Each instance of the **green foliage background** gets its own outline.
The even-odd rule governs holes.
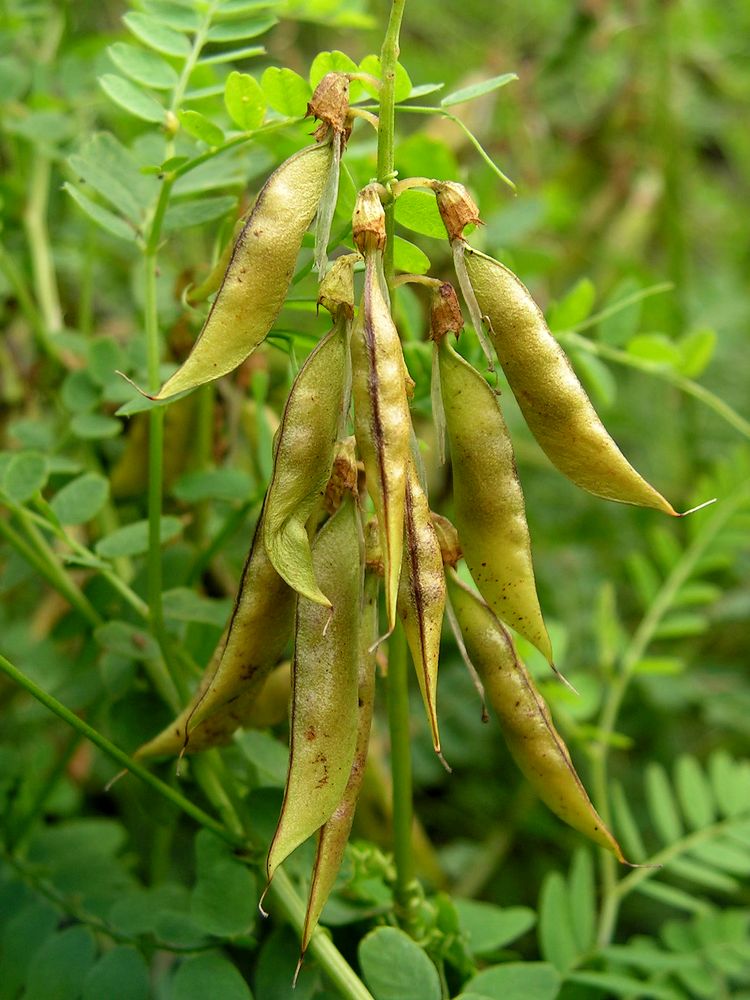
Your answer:
[[[439,114],[397,113],[397,170],[465,182],[475,196],[486,224],[471,239],[512,267],[534,292],[624,453],[682,510],[716,496],[718,504],[676,523],[584,496],[556,475],[528,433],[506,388],[502,395],[526,496],[539,591],[562,668],[581,693],[578,698],[548,680],[530,648],[523,649],[599,806],[610,800],[613,824],[630,858],[664,865],[618,873],[540,806],[513,768],[496,726],[481,726],[479,703],[447,634],[439,701],[449,777],[434,758],[415,687],[412,739],[419,827],[414,842],[424,888],[407,938],[393,915],[384,718],[376,725],[370,774],[343,880],[324,921],[376,1000],[655,997],[750,996],[750,685],[746,672],[749,606],[748,242],[747,7],[709,3],[442,3],[408,0],[400,57],[414,87],[441,82],[445,89],[406,98],[409,105],[439,107],[444,95],[510,72],[519,80],[450,106],[518,189],[514,195],[454,122]],[[201,283],[270,169],[309,139],[310,124],[297,121],[313,83],[345,53],[357,65],[381,47],[387,5],[317,0],[73,4],[6,0],[0,4],[0,428],[0,595],[0,652],[27,677],[128,754],[166,723],[213,649],[226,618],[270,468],[270,439],[294,370],[326,325],[314,312],[315,287],[304,268],[268,347],[226,383],[167,410],[162,531],[163,621],[149,621],[146,429],[143,405],[115,369],[146,385],[154,373],[152,318],[158,316],[163,367],[184,355],[204,315],[182,298],[189,282]],[[4,844],[0,868],[0,997],[259,998],[347,996],[316,952],[291,993],[297,944],[279,909],[266,923],[259,918],[257,864],[273,830],[286,770],[285,724],[245,732],[213,762],[154,767],[174,799],[128,775],[105,789],[120,767],[6,676],[0,677],[0,806]],[[429,358],[419,297],[404,291],[397,306],[424,436],[429,441]],[[404,266],[449,277],[449,252],[418,200],[401,214]],[[347,156],[334,232],[345,227],[356,189],[375,175],[375,135],[358,122]],[[225,827],[232,811],[252,828],[251,848],[239,852],[200,825],[207,814]],[[204,59],[185,74],[196,23],[209,25]],[[432,506],[449,509],[446,473],[430,468]],[[287,867],[303,892],[311,853],[302,848]],[[180,811],[180,794],[204,812],[190,818]],[[165,648],[177,666],[178,688],[164,667]],[[478,349],[467,335],[461,348],[478,361]],[[175,148],[165,153],[165,121]]]

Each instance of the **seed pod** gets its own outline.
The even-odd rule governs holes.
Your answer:
[[[273,172],[259,194],[252,212],[237,240],[223,281],[192,352],[181,367],[164,385],[155,398],[161,400],[217,378],[233,370],[262,342],[273,324],[283,304],[303,237],[316,212],[332,162],[331,144],[309,146],[295,154]]]
[[[399,336],[382,293],[378,276],[379,253],[371,251],[366,254],[366,269],[363,302],[353,327],[351,348],[352,352],[353,390],[356,436],[365,467],[367,488],[376,509],[385,577],[385,599],[389,631],[395,626],[397,595],[403,548],[405,470],[410,448],[411,421],[406,390],[405,365]]]
[[[542,616],[536,590],[524,501],[509,435],[495,395],[482,377],[454,351],[446,336],[439,346],[440,376],[452,462],[455,520],[464,556],[480,592],[500,618],[531,641],[551,663],[552,657],[551,645]]]
[[[528,672],[517,656],[509,635],[485,603],[461,583],[454,572],[448,573],[448,592],[468,653],[482,680],[487,697],[500,721],[506,743],[517,765],[544,803],[563,821],[615,855],[619,861],[626,863],[620,847],[595,809],[573,765],[568,749],[554,726],[548,709]]]
[[[238,594],[227,630],[205,672],[198,690],[184,710],[164,731],[137,751],[138,758],[197,752],[229,741],[233,732],[243,724],[266,678],[283,653],[292,632],[294,601],[294,593],[277,573],[263,547],[262,514],[256,529],[252,547],[244,568]]]
[[[373,646],[377,639],[378,621],[378,577],[373,574],[366,574],[360,626],[357,731],[355,755],[344,794],[330,818],[320,829],[301,943],[301,955],[304,955],[323,908],[335,883],[343,858],[353,821],[358,797],[364,775],[369,743],[375,693],[375,654]]]
[[[427,499],[419,481],[414,463],[410,456],[407,471],[405,497],[404,550],[398,598],[398,612],[403,624],[429,723],[435,752],[441,752],[436,703],[438,667],[442,623],[445,605],[445,583],[440,545],[432,520]]]
[[[355,752],[357,731],[358,647],[362,567],[361,535],[356,505],[353,498],[346,501],[320,531],[313,546],[313,567],[321,588],[331,604],[330,610],[303,597],[298,598],[293,669],[290,760],[280,819],[268,853],[267,874],[269,883],[277,867],[292,851],[330,819],[346,788]]]
[[[491,338],[503,369],[530,429],[553,464],[576,485],[603,498],[657,509],[677,516],[669,502],[638,474],[625,458],[602,424],[562,349],[549,330],[541,311],[519,279],[502,264],[465,244],[463,248],[466,268],[481,311],[488,318]]]
[[[273,473],[266,499],[264,522],[264,541],[268,555],[279,574],[299,593],[313,601],[328,606],[328,601],[315,580],[306,523],[324,496],[334,456],[334,445],[339,427],[348,351],[348,320],[342,315],[333,329],[310,354],[294,382],[286,404],[276,443]]]

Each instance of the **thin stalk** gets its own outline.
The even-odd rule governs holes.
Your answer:
[[[213,446],[214,410],[215,387],[210,383],[200,387],[197,393],[197,404],[195,418],[194,460],[191,465],[191,471],[203,471],[210,468]],[[195,504],[191,529],[191,537],[200,551],[205,545],[210,503],[207,499]]]
[[[45,539],[37,529],[27,511],[18,508],[16,515],[28,537],[29,541],[20,536],[5,520],[0,520],[0,531],[22,556],[28,560],[48,581],[85,619],[89,624],[95,627],[102,623],[100,616],[88,599],[70,577],[61,564],[57,556]]]
[[[56,278],[47,223],[47,215],[51,169],[51,163],[48,157],[34,146],[32,153],[27,200],[23,216],[23,221],[31,257],[34,290],[43,324],[37,331],[45,352],[56,358],[59,352],[53,336],[63,329],[63,318]]]
[[[233,847],[247,847],[247,841],[242,832],[242,825],[235,813],[228,828],[125,753],[103,735],[38,686],[0,654],[0,670],[81,735],[195,821],[218,836]],[[328,979],[347,1000],[373,1000],[372,996],[327,935],[318,930],[313,936],[308,952],[318,960]],[[277,871],[268,895],[296,931],[301,934],[304,923],[306,906],[283,871]],[[207,760],[206,775],[201,775],[201,784],[209,798],[219,797],[228,816],[232,813],[231,803],[212,770],[214,765]]]
[[[750,439],[750,422],[740,415],[728,404],[705,387],[668,367],[650,362],[604,344],[593,341],[574,332],[563,332],[558,334],[559,340],[564,344],[609,361],[629,367],[656,377],[666,382],[698,400],[712,410],[746,438]]]
[[[608,758],[611,744],[609,738],[614,731],[621,706],[638,664],[652,641],[660,623],[673,604],[677,594],[690,577],[699,561],[731,518],[748,498],[748,485],[742,484],[733,494],[724,499],[688,547],[667,577],[622,655],[619,672],[610,682],[598,727],[603,735],[594,755],[592,766],[593,786],[597,808],[608,826],[611,822],[611,812],[607,793],[608,783]],[[612,899],[618,893],[615,858],[608,853],[602,852],[603,903],[600,917],[599,942],[602,946],[609,943],[613,930]]]
[[[406,0],[392,0],[389,19],[381,52],[382,85],[380,90],[379,113],[379,125],[377,159],[377,173],[379,182],[388,190],[391,182],[394,178],[395,94],[395,75],[399,52],[399,36]],[[389,198],[384,205],[385,211],[386,241],[384,257],[384,269],[387,281],[391,280],[393,276],[395,221],[393,199]]]
[[[54,354],[56,349],[50,344],[44,320],[39,311],[23,274],[4,245],[0,242],[0,271],[5,277],[12,290],[27,321],[43,348]]]
[[[415,873],[414,860],[412,852],[413,805],[412,798],[412,772],[410,750],[407,645],[403,629],[399,623],[389,642],[388,671],[388,714],[391,749],[391,765],[393,808],[393,846],[396,875],[395,898],[403,918],[407,918]]]
[[[98,731],[37,685],[0,654],[0,670],[66,723],[100,749],[121,766],[139,778],[202,826],[212,831],[233,846],[240,846],[244,841],[214,818],[166,783],[154,775],[145,767],[133,759]]]
[[[73,732],[62,750],[55,759],[53,768],[37,791],[29,808],[16,824],[11,824],[9,834],[6,841],[6,846],[9,851],[15,851],[32,830],[36,821],[43,812],[48,800],[57,787],[58,783],[63,776],[69,763],[81,742],[81,734]]]
[[[611,943],[621,902],[628,894],[636,889],[640,883],[653,876],[656,870],[665,866],[671,861],[683,854],[718,837],[731,827],[731,820],[723,820],[704,828],[693,832],[683,837],[659,851],[648,859],[647,865],[633,870],[619,882],[604,900],[600,920],[599,944],[602,948]]]
[[[341,997],[347,1000],[374,1000],[371,994],[338,950],[329,936],[319,929],[315,930],[307,952],[318,961],[326,977]],[[267,898],[271,908],[278,909],[297,933],[300,936],[304,927],[306,906],[294,888],[290,878],[282,869],[278,869],[269,888]]]

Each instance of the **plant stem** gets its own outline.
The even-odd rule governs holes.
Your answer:
[[[395,75],[399,52],[399,36],[406,0],[392,0],[390,14],[381,53],[382,86],[380,91],[377,166],[378,181],[388,190],[394,175],[395,99]],[[395,221],[393,200],[389,199],[385,205],[386,245],[384,255],[384,268],[386,279],[390,282],[393,275]]]
[[[612,821],[607,792],[608,784],[607,770],[610,742],[608,738],[614,731],[619,711],[638,664],[652,641],[660,623],[671,607],[678,592],[690,577],[699,561],[731,518],[748,499],[748,485],[742,484],[716,507],[712,517],[707,520],[667,577],[622,655],[619,671],[610,684],[598,727],[602,734],[592,765],[594,794],[597,807],[607,825]],[[601,946],[608,944],[614,929],[617,904],[615,900],[620,898],[616,874],[616,861],[611,854],[602,852],[603,898],[598,939]]]
[[[34,290],[43,325],[37,329],[43,347],[52,357],[57,357],[59,352],[53,336],[63,329],[63,319],[47,225],[47,215],[51,167],[50,159],[39,148],[33,147],[27,201],[23,218],[32,264]]]
[[[406,639],[403,629],[399,623],[389,641],[388,672],[388,713],[391,748],[391,764],[393,807],[393,845],[396,874],[395,898],[402,917],[406,917],[415,873],[412,846],[413,809],[412,796],[412,777],[409,730],[408,669]]]
[[[700,384],[669,367],[640,358],[604,344],[598,343],[571,331],[559,333],[558,338],[565,345],[622,365],[633,368],[659,378],[700,401],[716,413],[745,437],[750,439],[750,422],[735,411],[729,404]]]
[[[347,1000],[374,1000],[371,994],[338,950],[329,936],[317,928],[311,939],[308,951],[320,964],[325,975],[341,997]],[[291,881],[282,869],[277,869],[269,889],[268,900],[273,902],[297,933],[301,935],[305,920],[305,905],[293,886]]]
[[[23,274],[4,245],[0,242],[0,270],[10,286],[26,319],[43,348],[54,355],[55,351],[54,345],[50,344],[44,320],[39,311]]]
[[[233,846],[239,846],[244,842],[214,818],[134,760],[102,734],[76,715],[60,702],[37,685],[0,654],[0,669],[12,680],[20,686],[61,719],[104,752],[124,768],[134,774],[178,808],[190,816],[201,825],[215,833]]]
[[[222,811],[230,822],[225,826],[129,756],[99,732],[38,686],[0,654],[0,670],[76,731],[202,826],[215,834],[233,847],[247,847],[247,841],[238,818],[210,760],[205,760],[205,767],[198,766],[196,770],[202,786],[211,800],[215,797],[222,803]],[[327,935],[321,931],[315,931],[308,950],[319,962],[327,978],[347,1000],[373,1000],[372,996]],[[305,917],[305,906],[285,872],[277,871],[269,891],[269,898],[274,900],[282,914],[300,935]]]
[[[0,518],[0,532],[35,569],[80,613],[89,624],[95,627],[102,623],[100,616],[88,599],[70,577],[61,564],[57,556],[37,529],[27,511],[20,508],[15,512],[30,541],[21,536],[4,520]]]

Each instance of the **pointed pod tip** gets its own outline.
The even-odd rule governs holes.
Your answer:
[[[267,882],[265,887],[258,902],[258,909],[263,919],[268,918],[269,912],[264,907],[265,898],[270,888],[272,875],[267,875]]]
[[[685,517],[701,510],[717,502],[718,498],[715,497],[691,508],[683,512],[679,512],[673,511],[674,516],[681,517]]]
[[[292,984],[292,989],[296,989],[298,978],[302,968],[304,960],[305,952],[305,948],[303,947],[298,960],[293,977]]]
[[[435,751],[438,758],[443,767],[448,774],[452,774],[452,769],[443,755],[438,744],[435,748]]]
[[[577,696],[580,697],[580,693],[577,689],[562,673],[551,660],[550,662],[550,666],[556,677],[561,683]]]
[[[131,378],[119,369],[116,369],[114,373],[122,378],[142,396],[152,401],[156,401],[161,397],[148,393],[144,390]]]

